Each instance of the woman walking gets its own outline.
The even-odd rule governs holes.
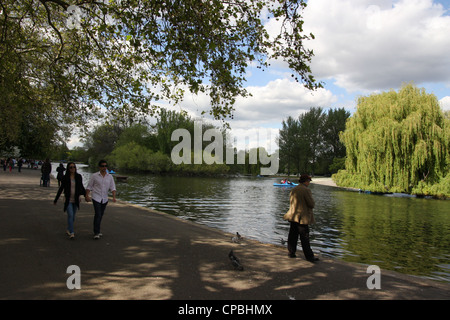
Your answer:
[[[75,163],[69,162],[67,166],[67,170],[62,180],[56,196],[54,202],[55,206],[62,192],[64,191],[65,200],[64,205],[64,212],[68,211],[67,212],[67,217],[68,227],[66,232],[70,238],[70,239],[74,239],[74,224],[75,216],[77,209],[79,209],[80,196],[82,195],[86,196],[86,191],[83,185],[82,180],[82,176],[77,173]]]

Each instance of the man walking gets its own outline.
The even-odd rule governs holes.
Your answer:
[[[308,187],[312,178],[306,174],[302,174],[299,180],[299,185],[292,190],[290,194],[290,207],[288,212],[283,216],[284,220],[290,221],[290,228],[288,238],[288,256],[292,258],[296,257],[295,253],[297,248],[298,238],[300,235],[301,244],[306,260],[313,262],[320,259],[314,257],[314,254],[310,246],[309,235],[309,224],[315,223],[313,211],[315,204],[311,191]]]
[[[108,202],[108,191],[111,190],[113,198],[113,202],[116,202],[116,189],[113,177],[107,171],[107,161],[101,160],[98,165],[99,165],[99,172],[94,173],[91,177],[87,186],[86,191],[86,200],[89,201],[92,199],[93,204],[95,213],[94,218],[94,239],[100,239],[101,235],[100,229],[102,218]],[[92,197],[89,196],[92,191]]]

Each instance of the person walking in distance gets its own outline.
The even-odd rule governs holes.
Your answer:
[[[92,199],[95,214],[94,217],[94,239],[99,239],[103,235],[100,231],[101,226],[101,222],[108,202],[108,191],[111,191],[113,197],[112,201],[116,203],[116,189],[114,181],[113,176],[107,172],[107,161],[101,160],[98,165],[99,165],[99,172],[97,172],[92,175],[86,188],[86,197],[88,202]],[[92,192],[92,196],[90,195]]]
[[[288,238],[288,256],[295,259],[298,240],[299,235],[305,259],[311,262],[314,262],[320,259],[314,257],[314,254],[310,246],[309,233],[309,224],[315,223],[313,211],[315,204],[311,191],[308,187],[312,179],[309,175],[305,174],[300,176],[299,183],[290,193],[290,206],[288,211],[283,218],[291,223]]]

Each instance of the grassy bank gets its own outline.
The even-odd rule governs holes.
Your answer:
[[[354,188],[372,192],[393,193],[405,193],[420,196],[431,196],[438,199],[450,199],[450,174],[448,174],[437,183],[433,184],[430,184],[422,180],[412,187],[410,185],[408,189],[393,185],[388,185],[379,181],[365,181],[357,174],[350,174],[345,170],[341,170],[331,177],[338,187]]]

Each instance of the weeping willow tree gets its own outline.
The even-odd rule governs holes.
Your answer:
[[[450,154],[450,120],[444,116],[436,96],[426,93],[424,89],[420,89],[411,84],[403,86],[398,92],[392,91],[359,98],[356,112],[347,122],[345,131],[341,133],[340,138],[346,148],[346,168],[335,175],[334,179],[338,185],[373,191],[390,192],[404,192],[416,194],[432,194],[443,197],[450,197],[450,176],[449,172]]]

